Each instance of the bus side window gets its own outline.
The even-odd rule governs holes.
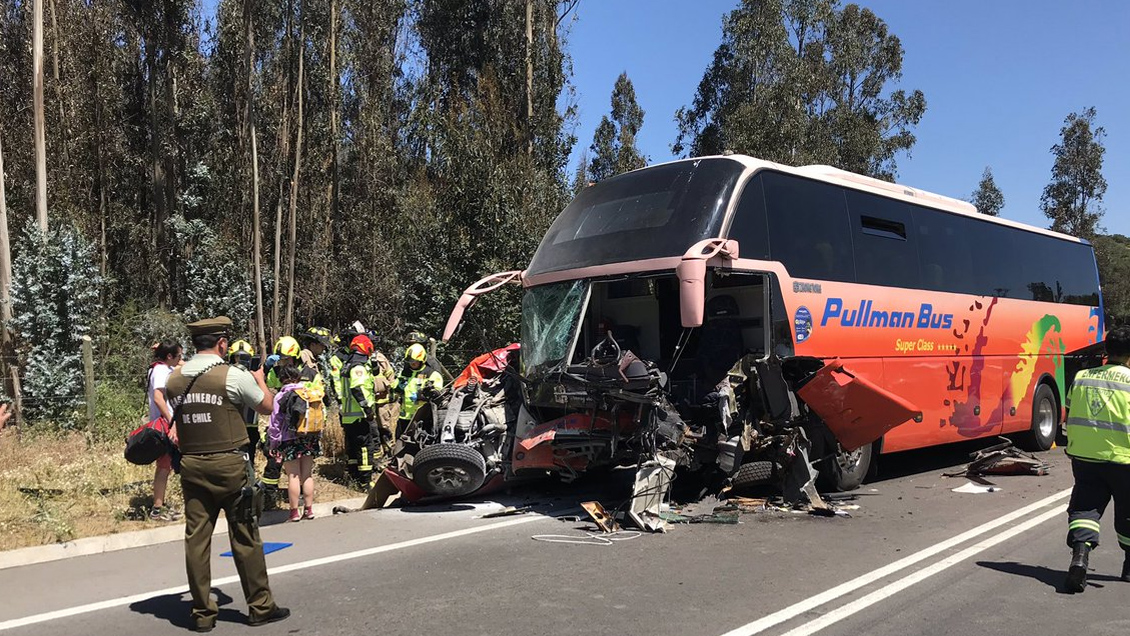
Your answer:
[[[852,243],[852,236],[844,192],[836,186],[774,172],[764,172],[762,176],[769,230],[771,255],[776,260],[781,260],[792,277],[849,282],[857,282]]]
[[[767,260],[770,254],[768,229],[763,188],[761,174],[756,174],[746,184],[743,191],[727,237],[738,241],[740,258]]]

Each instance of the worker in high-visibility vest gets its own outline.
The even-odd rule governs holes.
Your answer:
[[[417,411],[431,392],[438,393],[443,387],[443,379],[439,371],[427,364],[428,354],[423,345],[414,342],[405,350],[405,362],[393,388],[394,392],[401,397],[401,406],[397,424],[397,436],[403,436]]]
[[[373,466],[373,441],[372,428],[377,417],[377,409],[369,358],[374,349],[371,339],[364,335],[357,335],[350,342],[351,356],[344,362],[341,372],[340,384],[342,388],[341,418],[347,457],[347,468],[351,479],[359,486],[368,487],[372,480]]]
[[[322,371],[322,357],[330,345],[330,334],[327,329],[319,327],[310,327],[297,337],[302,347],[297,363],[302,366],[307,376],[313,378],[313,382],[325,389],[325,381]]]
[[[1126,366],[1130,358],[1130,327],[1121,327],[1110,332],[1106,337],[1107,365],[1081,371],[1075,377],[1068,399],[1067,436],[1068,440],[1067,453],[1070,457],[1075,482],[1068,508],[1068,528],[1067,543],[1073,550],[1065,586],[1069,593],[1079,593],[1085,590],[1090,551],[1099,545],[1100,518],[1113,497],[1115,509],[1114,524],[1118,543],[1125,553],[1121,577],[1125,581],[1130,581],[1130,369]]]
[[[240,413],[244,421],[249,440],[248,444],[244,448],[254,464],[256,450],[260,447],[261,433],[259,428],[258,415],[253,407],[242,407]],[[251,344],[247,340],[239,339],[229,345],[227,357],[229,364],[240,367],[244,370],[250,370],[255,353]],[[268,455],[264,448],[264,456]]]

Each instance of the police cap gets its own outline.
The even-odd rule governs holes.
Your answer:
[[[187,327],[192,336],[214,335],[221,336],[227,336],[232,331],[232,323],[231,319],[225,316],[219,316],[212,318],[204,319],[188,324]]]

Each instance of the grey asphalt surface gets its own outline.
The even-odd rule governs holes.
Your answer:
[[[552,519],[594,495],[611,505],[626,494],[591,483],[546,491],[536,486],[499,498],[509,504],[533,503],[542,514],[498,519],[478,518],[499,504],[481,503],[356,513],[263,528],[264,540],[295,544],[267,557],[270,568],[300,564],[301,569],[273,573],[270,580],[278,602],[295,612],[289,620],[257,629],[244,626],[245,608],[238,582],[218,585],[221,612],[215,634],[358,634],[499,635],[600,633],[721,635],[1071,487],[1069,462],[1059,449],[1042,454],[1053,466],[1050,476],[993,477],[1001,492],[964,495],[950,491],[966,480],[940,477],[945,470],[963,464],[971,450],[994,443],[986,441],[884,457],[879,480],[861,487],[852,518],[826,518],[779,512],[744,514],[739,525],[673,525],[667,534],[644,535],[605,546],[535,541],[531,536],[550,534],[584,538],[587,523]],[[1093,555],[1092,585],[1084,595],[1060,594],[1060,580],[1069,555],[1064,545],[1065,515],[1057,516],[825,628],[820,634],[1015,634],[1124,633],[1130,622],[1124,607],[1130,595],[1130,584],[1116,580],[1122,560],[1109,519],[1104,520],[1105,545]],[[13,634],[85,634],[122,636],[184,633],[188,623],[188,595],[167,591],[184,585],[182,546],[172,543],[0,571],[0,630]],[[1028,519],[1066,503],[1065,495],[1053,504],[761,632],[783,634]],[[9,621],[106,601],[109,607],[4,630]],[[229,548],[223,536],[213,543],[213,578],[235,574],[231,560],[217,555]],[[348,557],[334,562],[308,562],[340,555]],[[474,534],[442,535],[478,529]],[[433,537],[427,543],[403,543]]]

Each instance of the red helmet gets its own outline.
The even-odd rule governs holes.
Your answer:
[[[370,338],[365,335],[357,335],[350,341],[350,348],[369,357],[374,352],[374,346]]]

